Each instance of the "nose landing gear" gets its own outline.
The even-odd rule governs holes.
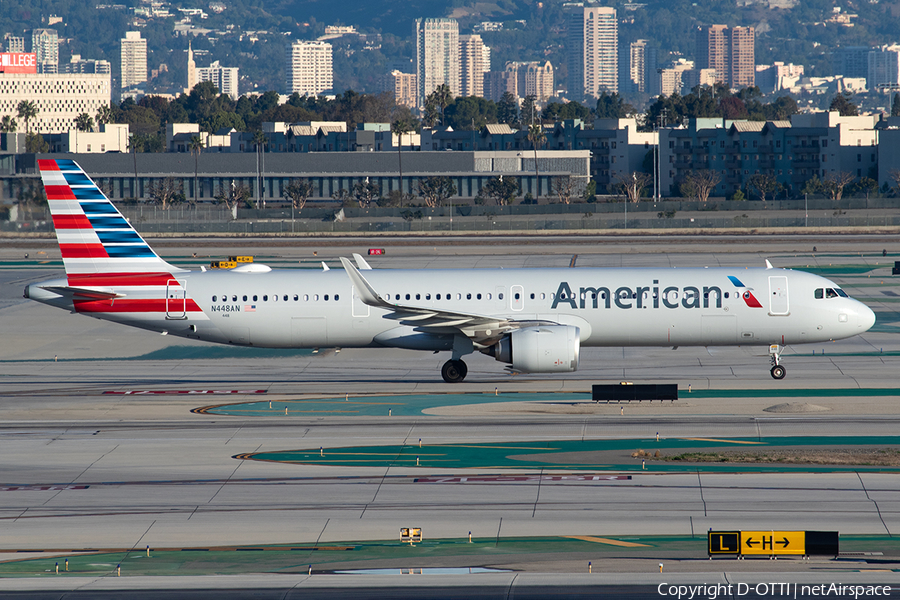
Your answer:
[[[769,346],[769,351],[772,367],[770,371],[771,376],[776,380],[780,380],[784,378],[786,374],[786,368],[780,364],[780,354],[782,349],[777,343]]]

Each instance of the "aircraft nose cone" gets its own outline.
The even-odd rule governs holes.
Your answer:
[[[859,312],[859,324],[863,331],[867,331],[873,327],[876,321],[875,313],[867,306],[863,305]]]

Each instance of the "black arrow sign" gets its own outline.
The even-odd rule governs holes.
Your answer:
[[[786,549],[790,544],[789,540],[785,537],[784,537],[782,541],[778,541],[774,543],[782,544],[783,545],[783,549]]]
[[[754,544],[759,544],[762,542],[756,541],[755,542],[752,538],[748,538],[746,542],[747,546],[752,548]]]

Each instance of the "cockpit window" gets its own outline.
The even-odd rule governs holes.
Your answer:
[[[849,297],[848,294],[841,289],[840,288],[836,288],[835,290],[839,296],[844,297]]]
[[[824,290],[823,288],[819,288],[815,290],[815,299],[823,299],[824,297]]]
[[[825,293],[826,291],[826,298],[832,298],[839,297],[837,293],[834,289],[830,288],[826,288]]]

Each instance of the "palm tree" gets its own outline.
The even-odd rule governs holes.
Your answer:
[[[262,204],[262,208],[265,208],[265,200],[262,187],[264,174],[264,163],[261,171],[261,156],[263,155],[265,146],[268,140],[266,135],[261,131],[257,130],[253,136],[252,143],[256,146],[257,160],[257,178],[258,204]]]
[[[4,115],[0,121],[0,133],[14,133],[17,129],[18,124],[15,118],[9,115]]]
[[[111,122],[113,118],[113,113],[112,108],[108,105],[101,105],[98,109],[96,115],[96,122],[100,125],[106,124]]]
[[[204,140],[199,136],[196,135],[191,137],[188,145],[191,153],[194,157],[195,161],[195,170],[193,192],[193,201],[194,205],[199,199],[198,174],[198,162],[200,153],[204,146]]]
[[[128,143],[128,148],[131,152],[133,156],[134,166],[134,175],[133,190],[135,201],[138,197],[138,179],[136,153],[140,150],[142,153],[146,148],[146,137],[144,134],[132,133]]]
[[[82,113],[77,116],[75,121],[76,129],[82,132],[88,132],[92,130],[94,126],[94,120],[88,113]]]
[[[26,127],[26,134],[30,133],[29,125],[31,119],[36,117],[38,113],[36,103],[29,100],[21,100],[17,106],[17,116],[25,121]]]
[[[540,185],[538,165],[537,152],[538,147],[543,145],[546,141],[546,136],[540,123],[529,125],[527,139],[532,143],[534,152],[534,163],[536,175],[536,189],[537,193],[535,199],[538,200],[540,196]]]
[[[410,133],[413,129],[412,124],[404,118],[400,118],[392,123],[391,128],[392,133],[398,135],[398,154],[399,176],[399,191],[402,205],[403,184],[402,169],[402,136],[406,133]]]

